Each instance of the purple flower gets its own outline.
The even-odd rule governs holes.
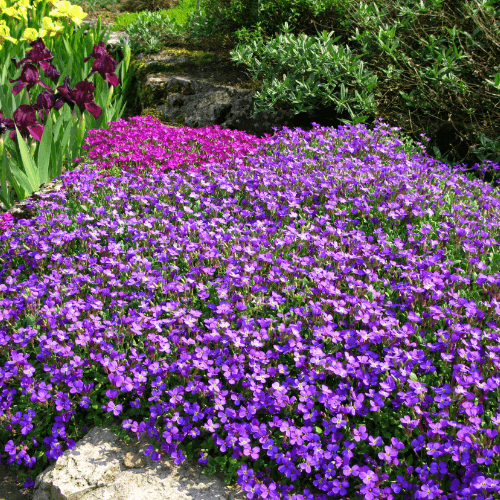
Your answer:
[[[53,93],[51,87],[39,79],[39,73],[37,68],[33,64],[27,63],[23,67],[20,77],[16,79],[9,78],[10,83],[18,82],[12,89],[13,95],[17,95],[25,86],[28,91],[37,83],[43,87],[48,91]]]
[[[38,111],[38,117],[43,121],[43,110],[45,110],[45,117],[49,116],[49,112],[52,108],[57,109],[61,109],[63,102],[62,100],[56,100],[53,93],[48,92],[45,90],[40,93],[36,99],[36,101],[32,108]]]
[[[5,451],[6,452],[10,454],[8,455],[15,455],[16,453],[16,446],[14,442],[15,441],[9,440],[6,444],[4,449]]]
[[[109,401],[108,405],[106,406],[103,405],[103,409],[106,409],[107,412],[111,412],[116,416],[120,414],[122,410],[123,406],[120,404],[116,405],[113,401]]]
[[[18,62],[16,62],[15,58],[12,58],[13,62],[18,66],[28,61],[38,63],[42,69],[46,71],[52,65],[47,61],[51,61],[54,57],[52,53],[46,48],[42,39],[38,37],[36,40],[30,43],[31,49],[26,53],[26,57]]]
[[[367,471],[360,472],[359,477],[363,482],[366,485],[373,485],[378,481],[378,477],[373,471],[369,470]]]
[[[92,65],[92,69],[87,78],[96,73],[98,73],[112,85],[117,86],[119,82],[117,75],[114,73],[117,62],[107,52],[104,44],[101,40],[99,44],[94,46],[92,53],[89,57],[84,58],[84,62],[87,62],[91,57],[95,58]]]
[[[368,435],[366,431],[366,426],[362,425],[358,428],[360,429],[354,429],[353,433],[354,435],[354,440],[358,442],[362,440],[366,440],[368,437]]]
[[[13,120],[9,118],[5,118],[4,119],[3,114],[0,110],[0,136],[8,130],[15,130],[15,125]]]
[[[69,86],[70,78],[65,77],[63,86],[57,87],[58,94],[56,94],[57,99],[61,97],[73,110],[75,103],[79,108],[82,113],[86,109],[96,120],[100,115],[102,110],[94,101],[94,87],[92,83],[87,81],[82,81],[76,84],[75,88],[73,89]]]
[[[45,127],[36,120],[37,116],[36,109],[30,105],[24,104],[18,107],[13,115],[14,121],[23,137],[26,138],[30,135],[36,140],[40,141]],[[10,139],[16,140],[16,133],[14,129],[10,134]]]

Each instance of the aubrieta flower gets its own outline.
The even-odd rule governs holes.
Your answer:
[[[57,204],[43,199],[39,218],[19,220],[0,236],[0,344],[0,404],[3,417],[3,446],[8,461],[28,463],[38,446],[48,458],[57,458],[81,437],[90,415],[121,420],[123,430],[138,438],[146,432],[156,443],[146,451],[154,460],[167,455],[179,464],[188,457],[205,464],[219,458],[236,472],[237,483],[247,497],[291,500],[437,498],[452,500],[498,497],[498,424],[500,420],[498,334],[500,307],[498,270],[495,266],[500,214],[500,199],[492,186],[419,156],[406,157],[388,125],[378,122],[372,131],[363,126],[328,129],[315,126],[311,132],[283,129],[277,136],[261,140],[218,127],[168,130],[155,120],[135,117],[88,136],[89,163],[79,172],[65,172]]]

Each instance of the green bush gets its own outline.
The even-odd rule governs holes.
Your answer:
[[[135,22],[139,16],[143,12],[134,12],[132,13],[126,12],[117,17],[113,26],[111,27],[111,31],[119,31],[123,30]]]
[[[165,9],[154,13],[160,16],[164,19],[168,19],[182,26],[186,25],[190,14],[196,11],[196,0],[185,0],[179,3],[179,5],[173,8],[166,10]],[[148,15],[149,11],[145,10],[138,12],[126,12],[117,17],[114,24],[111,29],[113,31],[119,31],[127,28],[139,20],[138,19]]]
[[[255,94],[255,113],[265,109],[272,111],[277,103],[291,104],[296,114],[305,111],[311,111],[321,106],[335,104],[337,113],[347,110],[354,124],[363,122],[374,114],[376,108],[375,97],[372,93],[378,84],[376,75],[364,68],[364,63],[347,47],[335,45],[339,38],[331,39],[332,33],[323,32],[322,36],[313,38],[303,34],[297,37],[290,33],[291,29],[286,22],[283,29],[288,33],[276,38],[265,44],[257,38],[253,42],[240,45],[231,54],[233,61],[245,64],[255,79],[259,78],[263,80],[263,90]]]

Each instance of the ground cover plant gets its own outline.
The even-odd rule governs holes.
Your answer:
[[[188,150],[145,167],[144,176],[136,173],[142,158],[152,158],[159,122],[147,122],[146,147],[133,149],[142,119],[116,122],[117,155],[104,156],[103,137],[115,144],[112,128],[89,139],[88,162],[93,150],[123,169],[109,176],[94,163],[79,173],[63,173],[64,190],[41,201],[38,218],[20,221],[0,236],[1,437],[4,461],[12,467],[31,467],[33,476],[83,436],[89,421],[111,426],[128,440],[147,432],[155,444],[146,453],[152,458],[195,459],[240,485],[249,498],[324,499],[329,498],[399,498],[494,499],[500,489],[498,465],[500,410],[498,324],[500,311],[499,194],[491,185],[425,156],[422,144],[412,150],[395,135],[398,130],[380,121],[371,132],[364,125],[282,131],[235,154],[225,160],[183,165]],[[213,127],[214,137],[225,132]]]
[[[500,161],[499,114],[500,78],[500,10],[497,2],[489,0],[440,1],[400,0],[361,2],[354,0],[241,0],[237,1],[201,0],[198,14],[193,1],[186,22],[162,21],[162,28],[154,28],[155,42],[149,48],[183,47],[226,52],[249,68],[253,77],[257,69],[261,71],[261,79],[267,81],[262,90],[262,102],[281,100],[281,104],[299,110],[300,92],[319,108],[325,107],[325,94],[331,96],[331,103],[325,116],[342,118],[354,123],[349,114],[343,116],[334,102],[346,98],[358,118],[365,117],[361,122],[372,128],[375,119],[381,117],[392,125],[400,127],[402,135],[416,142],[424,132],[431,140],[426,151],[428,155],[449,165],[465,163],[469,168],[484,159],[496,162]],[[359,59],[357,65],[347,65],[331,59],[332,55],[315,37],[321,38],[323,31],[330,34],[340,48],[351,51]],[[368,79],[356,73],[361,62],[366,72],[376,77],[376,84],[372,91],[376,105],[375,109],[362,110],[367,98],[357,87]],[[342,95],[341,81],[327,76],[326,69],[334,63],[347,75],[346,96]],[[148,52],[147,30],[142,32],[136,52]],[[171,10],[187,8],[186,2]],[[127,28],[132,35],[135,29],[133,24]],[[259,66],[271,61],[267,69]],[[277,76],[275,67],[283,71]]]

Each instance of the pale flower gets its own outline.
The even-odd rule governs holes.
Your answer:
[[[40,35],[37,30],[33,28],[28,28],[26,29],[25,29],[22,36],[19,40],[27,40],[31,42],[36,40],[39,37],[43,37],[42,31],[44,31],[45,30],[40,30]]]
[[[45,16],[42,20],[42,27],[41,31],[44,30],[47,34],[48,32],[49,37],[52,37],[56,35],[64,29],[62,25],[59,23],[53,23],[53,20],[49,17]]]
[[[6,21],[4,20],[0,20],[0,49],[5,41],[6,40],[10,41],[16,45],[17,41],[17,40],[11,37],[10,36],[10,30],[8,26],[6,25]]]

